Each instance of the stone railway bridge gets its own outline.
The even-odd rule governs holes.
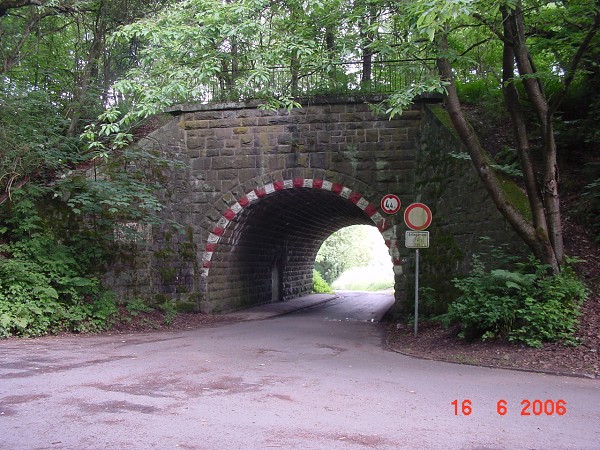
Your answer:
[[[445,291],[449,279],[468,268],[472,254],[501,243],[513,242],[516,238],[488,198],[469,161],[459,156],[463,151],[451,129],[443,104],[418,99],[411,109],[392,119],[374,114],[365,98],[317,99],[295,110],[268,111],[258,108],[256,103],[229,103],[178,106],[169,110],[174,119],[138,144],[181,164],[161,174],[165,224],[147,231],[148,240],[143,244],[123,244],[123,257],[115,263],[106,280],[125,296],[146,298],[158,302],[173,300],[182,308],[207,312],[224,312],[264,303],[285,300],[311,293],[313,263],[321,243],[334,232],[349,225],[362,224],[378,227],[388,247],[395,274],[396,313],[406,313],[410,306],[412,253],[404,248],[403,210],[412,202],[424,202],[434,213],[430,248],[422,251],[423,284]],[[403,206],[397,214],[389,215],[380,210],[381,198],[388,193],[399,195]]]

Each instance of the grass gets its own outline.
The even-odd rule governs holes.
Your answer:
[[[348,270],[343,273],[332,285],[333,289],[340,290],[363,291],[380,291],[394,288],[394,277],[393,270],[381,267],[362,267]]]

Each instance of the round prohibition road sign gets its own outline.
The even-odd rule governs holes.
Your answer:
[[[387,194],[382,198],[381,203],[381,208],[385,213],[390,214],[394,214],[399,211],[401,206],[401,202],[398,196],[393,194]]]
[[[404,212],[404,220],[407,226],[411,229],[417,231],[421,231],[427,229],[430,225],[432,221],[432,215],[431,211],[429,207],[421,203],[414,203],[409,205]]]

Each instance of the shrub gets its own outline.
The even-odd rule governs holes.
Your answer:
[[[461,328],[460,336],[464,338],[501,339],[522,343],[534,347],[541,347],[542,342],[562,342],[568,344],[575,344],[574,333],[580,313],[580,307],[587,295],[585,288],[568,263],[560,274],[553,276],[549,274],[549,267],[531,259],[527,264],[518,264],[516,270],[494,269],[488,271],[476,256],[471,274],[463,279],[455,279],[454,284],[463,294],[452,303],[442,320],[446,325],[459,324]]]
[[[149,313],[153,311],[153,308],[149,307],[143,300],[139,298],[135,298],[128,302],[125,308],[131,317],[135,317],[143,313]]]
[[[167,326],[172,325],[174,320],[177,315],[177,310],[173,302],[167,300],[163,303],[158,306],[158,307],[165,315],[163,322]]]
[[[321,275],[317,270],[313,270],[313,292],[318,293],[332,293],[333,291],[326,281],[325,281]]]
[[[71,249],[57,242],[48,235],[33,235],[29,240],[0,246],[0,326],[0,337],[15,336],[35,336],[62,331],[86,332],[103,330],[109,327],[117,312],[114,296],[101,291],[98,279],[83,274]]]
[[[98,278],[89,273],[90,260],[96,259],[98,248],[89,240],[85,246],[83,237],[69,242],[52,233],[47,223],[50,219],[42,219],[35,204],[36,196],[43,196],[43,190],[36,193],[34,188],[15,193],[11,207],[3,217],[6,226],[0,229],[0,240],[7,243],[0,244],[0,337],[15,336],[34,336],[63,331],[85,332],[102,330],[110,327],[117,313],[114,296],[102,290]]]

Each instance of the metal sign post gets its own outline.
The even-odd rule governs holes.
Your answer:
[[[417,247],[416,251],[415,282],[415,301],[414,308],[415,306],[414,319],[414,335],[416,338],[418,331],[418,318],[419,296],[419,250]]]
[[[408,248],[413,248],[416,250],[415,259],[415,301],[414,305],[415,309],[414,318],[414,335],[417,336],[418,330],[418,320],[419,298],[419,261],[420,255],[419,248],[429,248],[429,231],[405,231],[405,246]]]
[[[406,224],[412,231],[406,231],[405,238],[405,246],[408,248],[416,248],[415,261],[415,292],[414,315],[414,335],[416,338],[418,331],[419,288],[419,248],[429,248],[429,231],[424,231],[431,224],[432,218],[431,210],[425,205],[421,203],[413,203],[407,207],[404,213],[404,220]]]

